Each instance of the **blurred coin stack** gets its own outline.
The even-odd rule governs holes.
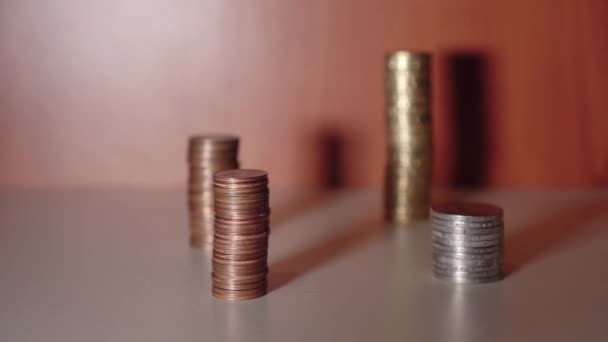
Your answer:
[[[504,235],[503,212],[501,208],[492,205],[476,203],[449,203],[431,207],[432,227],[434,272],[436,277],[458,283],[481,283],[497,281],[503,278],[503,253]]]
[[[213,175],[219,171],[234,169],[239,167],[237,159],[239,140],[238,136],[226,135],[198,135],[190,137],[189,142],[187,160],[189,164],[188,196],[190,215],[190,224],[191,230],[190,241],[192,246],[199,247],[211,242],[213,237],[214,204],[213,197]]]
[[[229,300],[240,300],[257,298],[266,294],[267,288],[266,276],[268,272],[267,262],[269,230],[269,218],[270,214],[268,181],[267,172],[259,170],[230,170],[216,173],[214,179],[215,224],[213,245],[212,272],[212,293],[214,297]]]
[[[430,86],[430,55],[401,51],[387,54],[385,64],[385,81],[387,132],[387,164],[385,178],[385,217],[388,222],[399,224],[403,224],[413,221],[428,218],[432,156],[431,135]]]

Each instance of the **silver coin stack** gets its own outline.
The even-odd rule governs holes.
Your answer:
[[[434,274],[437,278],[457,283],[485,283],[501,280],[503,276],[503,260],[504,236],[503,209],[493,205],[477,203],[448,203],[431,206]]]

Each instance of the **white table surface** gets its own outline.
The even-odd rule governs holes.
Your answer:
[[[579,191],[484,192],[465,195],[465,199],[486,201],[504,206],[507,241],[506,261],[510,273],[503,282],[484,285],[453,285],[434,279],[431,272],[429,223],[425,222],[392,231],[379,222],[381,198],[378,192],[350,191],[312,196],[304,193],[272,192],[272,227],[270,253],[270,293],[263,298],[242,302],[225,302],[211,298],[209,253],[189,248],[185,193],[176,191],[5,191],[0,193],[0,341],[79,341],[403,341],[608,341],[608,191]]]

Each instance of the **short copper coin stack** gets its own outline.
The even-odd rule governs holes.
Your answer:
[[[190,226],[191,230],[190,239],[191,246],[199,247],[212,243],[213,233],[213,221],[214,217],[213,208],[213,176],[216,172],[231,169],[237,169],[239,165],[237,159],[239,140],[238,136],[226,135],[199,135],[190,137],[189,142],[187,159],[189,166],[188,196],[190,215]]]
[[[227,300],[240,300],[257,298],[266,294],[267,288],[266,276],[268,272],[267,262],[269,230],[269,218],[270,214],[268,181],[267,172],[259,170],[230,170],[216,173],[214,177],[214,192],[215,224],[213,246],[212,271],[212,293],[214,297]]]

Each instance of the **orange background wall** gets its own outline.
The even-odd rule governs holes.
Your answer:
[[[463,159],[454,153],[455,139],[471,138],[487,150],[482,164],[485,185],[501,186],[608,185],[608,2],[601,0],[540,0],[536,1],[432,0],[319,0],[297,1],[273,0],[104,0],[59,0],[53,1],[1,0],[0,7],[0,186],[36,186],[175,185],[184,183],[186,136],[198,132],[234,132],[242,135],[242,166],[268,169],[276,187],[312,186],[322,184],[328,140],[338,147],[344,185],[373,186],[381,184],[384,161],[384,127],[382,71],[384,51],[402,48],[433,52],[435,155],[435,183],[443,186],[453,184],[453,173]],[[485,119],[483,140],[473,131],[454,130],[465,127],[469,106]],[[479,102],[455,108],[455,95],[468,86],[481,91]],[[471,56],[477,75],[469,81],[466,67],[459,69],[458,56]],[[476,101],[475,93],[467,92],[468,101]]]

